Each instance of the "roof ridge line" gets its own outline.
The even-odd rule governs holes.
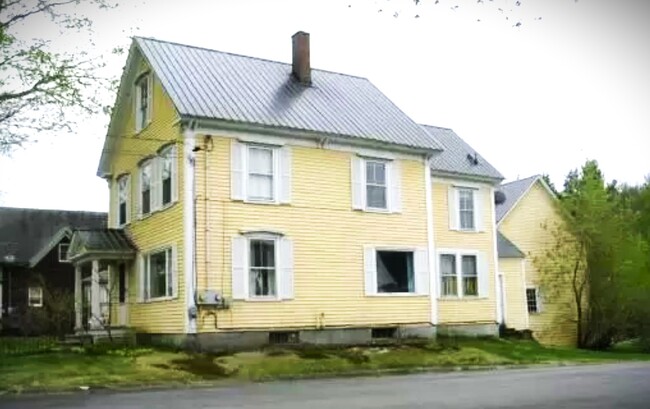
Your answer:
[[[133,39],[142,39],[178,46],[200,50],[218,53],[255,60],[290,66],[293,64],[284,62],[281,61],[241,54],[227,51],[223,51],[212,48],[181,43],[173,41],[161,40],[156,38],[144,36],[134,36]],[[370,80],[366,77],[329,70],[316,68],[311,67],[312,71],[322,72],[361,79],[368,81]]]

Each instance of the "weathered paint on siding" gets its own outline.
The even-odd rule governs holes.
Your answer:
[[[522,261],[524,259],[516,258],[499,258],[499,269],[504,277],[506,314],[506,324],[509,328],[513,328],[518,330],[527,329],[526,319],[528,314],[527,309]]]
[[[129,325],[140,331],[155,333],[182,333],[184,329],[185,310],[183,276],[183,249],[183,147],[180,130],[176,124],[178,117],[174,107],[157,79],[154,79],[152,105],[152,122],[136,135],[133,92],[120,102],[127,105],[126,110],[129,114],[123,120],[119,127],[119,140],[115,147],[114,155],[111,160],[111,167],[113,178],[111,182],[111,201],[109,215],[109,226],[114,226],[113,220],[116,216],[117,187],[115,181],[118,176],[128,172],[131,176],[130,205],[131,222],[126,229],[140,253],[176,244],[177,256],[178,297],[169,301],[158,301],[147,303],[138,303],[137,261],[127,266],[128,273]],[[177,155],[177,169],[178,201],[164,209],[145,217],[141,220],[137,220],[138,174],[138,164],[143,159],[156,154],[157,150],[171,142],[176,143]],[[142,61],[139,66],[142,73],[148,69]]]
[[[527,285],[534,286],[541,286],[543,302],[543,312],[529,315],[530,329],[534,331],[534,336],[544,343],[553,344],[576,345],[576,327],[572,321],[576,314],[571,307],[571,290],[567,286],[566,291],[550,290],[545,291],[543,283],[553,279],[549,277],[541,277],[534,261],[535,257],[539,257],[552,241],[552,234],[543,225],[552,225],[560,220],[554,209],[554,200],[540,183],[536,182],[499,226],[500,231],[526,254],[525,274]]]
[[[464,232],[449,230],[448,190],[451,184],[462,184],[462,181],[444,181],[436,178],[433,183],[432,193],[433,197],[434,239],[436,249],[444,248],[449,249],[476,250],[482,252],[488,261],[489,269],[489,298],[458,298],[454,299],[444,298],[438,300],[439,320],[440,324],[461,323],[492,323],[496,321],[495,276],[496,261],[494,255],[494,227],[492,223],[493,201],[489,184],[482,186],[478,194],[482,209],[484,232]]]
[[[352,153],[311,147],[292,146],[292,202],[288,205],[247,204],[230,200],[230,161],[231,139],[214,136],[212,146],[197,155],[197,253],[198,289],[213,288],[231,297],[231,238],[243,230],[261,229],[281,232],[294,241],[294,299],[282,301],[234,301],[231,309],[215,314],[204,311],[198,321],[198,331],[258,329],[285,328],[308,328],[430,323],[430,302],[428,296],[383,296],[365,297],[364,292],[363,245],[390,245],[426,247],[426,215],[424,195],[424,163],[420,160],[402,160],[402,212],[398,214],[383,214],[354,211],[351,207],[351,187],[350,174]]]

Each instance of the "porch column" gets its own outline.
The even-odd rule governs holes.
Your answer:
[[[82,310],[83,306],[82,293],[82,268],[80,264],[76,264],[75,267],[74,295],[75,304],[75,330],[80,331],[82,328]]]
[[[100,288],[99,265],[99,261],[96,259],[92,260],[91,285],[91,321],[90,325],[91,329],[98,329],[102,328],[101,318],[100,303]]]

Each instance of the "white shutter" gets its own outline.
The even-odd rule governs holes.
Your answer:
[[[485,230],[483,212],[484,192],[486,192],[482,189],[478,189],[473,191],[474,214],[476,231],[480,232]]]
[[[246,152],[247,146],[235,140],[233,140],[231,144],[231,200],[245,200],[246,196]]]
[[[137,269],[138,289],[138,294],[137,298],[138,302],[144,302],[146,297],[145,282],[145,260],[142,255],[138,255],[137,260]]]
[[[448,201],[449,223],[449,230],[458,230],[459,222],[458,206],[457,195],[457,191],[455,187],[449,185],[448,192]]]
[[[377,288],[376,279],[377,273],[376,252],[375,248],[370,246],[364,246],[364,261],[365,283],[365,295],[373,295],[377,293]]]
[[[478,293],[479,297],[484,298],[489,297],[489,286],[490,282],[489,275],[490,277],[489,265],[488,260],[484,252],[478,253],[477,265],[478,263]]]
[[[178,163],[178,150],[176,146],[173,146],[170,152],[171,162],[171,186],[172,202],[176,202],[178,199],[178,167],[177,169]]]
[[[279,200],[280,203],[291,203],[292,183],[292,156],[291,147],[285,146],[278,150],[280,166],[279,165],[280,170],[279,181],[280,179]]]
[[[351,185],[352,209],[363,210],[365,206],[365,183],[364,160],[357,156],[351,156]]]
[[[278,240],[279,250],[280,271],[279,284],[279,299],[294,299],[294,279],[293,256],[293,243],[290,239],[282,238]]]
[[[177,246],[173,245],[171,249],[171,297],[178,297],[178,284],[179,276],[178,272],[179,272],[177,259]]]
[[[247,267],[248,263],[247,256],[247,246],[248,242],[245,237],[238,236],[232,238],[232,247],[231,251],[232,263],[232,299],[246,299],[247,275]]]
[[[414,253],[414,265],[415,293],[424,295],[429,294],[429,284],[430,276],[428,258],[428,252],[426,248],[418,248]]]
[[[394,213],[399,213],[402,211],[401,196],[401,165],[399,161],[395,160],[389,164],[390,174],[389,178],[390,182],[390,211]]]

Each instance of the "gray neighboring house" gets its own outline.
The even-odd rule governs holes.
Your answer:
[[[62,299],[61,293],[74,293],[74,266],[67,261],[67,251],[74,231],[80,229],[102,230],[106,228],[108,214],[95,212],[33,209],[23,208],[0,207],[0,331],[5,334],[34,334],[72,332],[74,321],[74,307],[70,311],[70,317],[58,317],[53,319],[48,300],[53,298]]]

